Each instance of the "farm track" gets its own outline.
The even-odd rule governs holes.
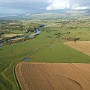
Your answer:
[[[13,82],[10,78],[10,77],[7,76],[7,74],[10,68],[11,69],[12,67],[13,73],[12,71],[14,79],[16,78],[15,75],[14,71],[15,63],[20,61],[16,61],[15,59],[12,60],[14,61],[10,63],[7,68],[4,69],[2,73],[1,71],[0,79],[0,83],[1,85],[0,90],[16,90],[15,82],[14,84]],[[11,52],[15,55],[17,56],[19,54],[17,53],[12,49]],[[20,60],[19,56],[18,59]],[[16,83],[17,87],[19,86],[17,85]],[[17,48],[16,46],[15,48]],[[2,86],[3,86],[3,87],[2,88]]]
[[[13,82],[7,77],[5,73],[9,71],[9,70],[13,65],[13,71],[14,69],[13,63],[16,62],[15,60],[14,62],[10,63],[8,67],[1,73],[1,77],[3,78],[2,81],[3,83],[2,84],[4,87],[2,90],[4,89],[5,90],[11,90],[9,89],[14,90],[15,88],[13,87],[15,87]],[[14,73],[13,74],[14,76]],[[1,80],[0,79],[0,81],[1,81]],[[8,87],[9,88],[7,88],[7,87]],[[6,89],[5,89],[5,88],[6,88]]]
[[[16,72],[17,78],[22,89],[23,90],[90,90],[90,72],[89,67],[90,69],[90,64],[82,64],[76,63],[78,64],[70,63],[34,63],[23,62],[19,63],[16,67]]]

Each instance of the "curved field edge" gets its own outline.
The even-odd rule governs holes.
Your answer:
[[[24,54],[22,55],[20,55],[16,58],[18,59],[13,59],[13,63],[12,61],[9,65],[1,74],[3,78],[2,79],[3,83],[5,83],[4,87],[1,89],[1,86],[0,88],[1,90],[5,90],[6,87],[6,90],[21,90],[21,89],[18,83],[15,72],[15,68],[17,64],[21,61],[22,61],[22,57],[23,59],[27,54],[26,52],[24,56]],[[1,78],[0,77],[0,79],[1,79]]]
[[[15,53],[15,52],[18,48],[17,49],[17,44],[16,46],[14,45],[12,45],[11,48],[9,46],[9,50],[13,51],[12,52],[12,56],[11,53],[9,53],[11,54],[7,56],[9,57],[5,60],[6,57],[4,56],[2,60],[2,63],[7,64],[5,65],[9,65],[8,66],[4,68],[1,72],[0,77],[1,75],[0,79],[0,84],[1,82],[0,87],[0,89],[3,90],[20,90],[19,85],[18,86],[15,74],[15,65],[23,59],[21,58],[24,58],[28,53],[29,52],[22,53],[24,52],[20,53]],[[3,47],[6,48],[8,47]],[[4,50],[6,51],[5,48]],[[14,48],[12,47],[14,46]],[[7,52],[8,54],[8,51]]]
[[[73,63],[38,63],[30,62],[32,63],[26,62],[22,62],[18,64],[17,65],[15,70],[16,72],[17,78],[22,89],[23,90],[38,90],[36,89],[41,90],[68,90],[66,89],[73,90],[90,90],[89,83],[90,85],[90,71],[87,69],[90,68],[90,64],[78,63],[77,64]]]
[[[16,90],[20,90],[20,88],[16,78],[15,71],[15,65],[19,62],[15,61],[11,63],[10,63],[9,67],[4,70],[1,74],[2,77],[0,79],[2,78],[3,83],[2,84],[4,85],[3,88],[0,87],[1,90]],[[1,79],[0,81],[1,83]],[[18,60],[19,60],[19,59],[18,58]],[[7,89],[5,89],[5,88],[6,88]]]
[[[15,75],[14,69],[16,64],[21,61],[26,57],[30,57],[30,58],[35,56],[35,59],[30,60],[30,62],[75,62],[76,61],[72,59],[71,61],[71,57],[68,56],[67,58],[67,53],[68,53],[70,49],[71,53],[69,54],[74,56],[73,58],[75,58],[75,56],[73,55],[76,55],[78,59],[77,60],[76,62],[86,62],[88,63],[90,62],[89,58],[90,60],[90,57],[79,52],[67,46],[66,46],[57,40],[53,41],[52,37],[51,39],[46,38],[45,34],[47,33],[43,32],[42,33],[42,34],[36,38],[32,40],[30,40],[23,42],[18,43],[8,46],[3,47],[0,51],[0,64],[2,64],[6,65],[3,69],[2,66],[0,66],[0,75],[3,76],[0,79],[1,79],[0,81],[3,80],[4,83],[1,82],[2,84],[0,84],[0,88],[2,90],[1,88],[4,88],[6,86],[8,90],[10,90],[12,89],[10,88],[14,88],[11,90],[18,90],[19,90],[19,85],[18,87],[17,81]],[[40,56],[37,61],[37,57],[39,54],[39,56],[43,54],[44,58],[45,57],[44,55],[49,51],[50,53],[48,54],[52,53],[50,52],[51,48],[49,47],[52,47],[52,49],[57,48],[55,49],[59,51],[57,52],[59,56],[58,58],[57,56],[54,58],[49,60],[49,57],[48,60],[44,59],[44,61]],[[64,61],[63,61],[63,57],[66,60]],[[62,56],[62,50],[64,54]],[[79,58],[81,58],[80,61],[79,60]],[[57,58],[57,60],[54,59]],[[6,85],[4,85],[5,82]],[[60,49],[60,51],[58,50]],[[59,46],[59,49],[58,48]],[[2,71],[1,69],[2,68]]]

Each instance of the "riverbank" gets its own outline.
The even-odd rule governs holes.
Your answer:
[[[38,29],[36,29],[36,32],[31,34],[21,35],[22,34],[9,38],[1,38],[0,41],[0,46],[9,45],[22,41],[26,41],[26,40],[35,38],[35,37],[41,33],[40,29],[42,28]],[[15,35],[14,33],[13,35]]]

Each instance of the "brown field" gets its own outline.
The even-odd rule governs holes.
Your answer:
[[[13,39],[10,40],[14,41],[18,41],[23,39],[21,38],[17,38]]]
[[[3,37],[13,37],[18,35],[19,36],[24,35],[22,34],[4,34]]]
[[[84,53],[85,54],[89,55],[90,57],[90,41],[78,41],[76,42],[66,42],[65,44],[79,51]]]
[[[1,41],[3,39],[1,38],[0,38]]]
[[[90,64],[80,64],[76,63],[78,64],[62,63],[34,63],[23,62],[19,63],[16,67],[16,72],[17,78],[21,87],[22,90],[90,90]]]

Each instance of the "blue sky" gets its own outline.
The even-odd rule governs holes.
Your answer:
[[[74,9],[75,10],[79,10],[90,9],[90,0],[0,0],[0,14],[13,14],[11,15],[18,14],[33,13],[38,13],[42,12],[46,11],[44,12],[49,11],[47,12],[51,11],[55,10],[53,11],[58,10],[65,10],[70,9],[70,10]]]

